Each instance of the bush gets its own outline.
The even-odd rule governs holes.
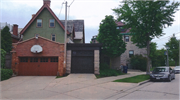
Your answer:
[[[130,65],[131,65],[133,69],[138,69],[142,71],[146,71],[147,62],[147,58],[142,56],[143,55],[136,55],[132,57],[131,57],[130,61]]]
[[[5,68],[5,59],[6,51],[2,49],[1,50],[1,68]]]
[[[11,77],[13,73],[12,69],[0,69],[1,75],[1,81],[11,78]]]
[[[113,76],[122,75],[123,73],[119,70],[111,69],[108,64],[104,63],[103,63],[101,64],[100,65],[100,75],[96,76],[99,77],[104,77]]]

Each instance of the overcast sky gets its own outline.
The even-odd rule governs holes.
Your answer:
[[[51,8],[56,15],[60,20],[64,20],[65,18],[65,5],[61,4],[65,1],[67,1],[69,6],[70,4],[72,5],[68,8],[69,12],[69,20],[72,20],[83,19],[85,23],[85,42],[88,43],[91,41],[92,36],[96,35],[98,34],[99,24],[100,23],[102,19],[104,19],[106,15],[111,15],[115,16],[115,15],[111,9],[115,8],[116,7],[120,4],[120,0],[76,0],[72,3],[73,0],[51,0]],[[43,4],[43,0],[0,0],[0,22],[6,22],[12,25],[13,24],[18,24],[20,29],[25,27],[25,26],[30,20],[33,14],[37,13],[37,11],[41,8]],[[163,30],[165,31],[162,32],[166,33],[166,34],[158,39],[157,38],[152,41],[158,43],[158,49],[159,49],[163,48],[165,44],[169,39],[172,35],[174,33],[177,38],[180,39],[180,11],[179,11],[174,14],[175,23],[174,21],[173,25]],[[174,1],[178,1],[179,2],[178,0],[174,0]]]

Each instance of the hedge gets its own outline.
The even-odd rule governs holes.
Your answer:
[[[0,69],[1,75],[1,81],[6,80],[10,78],[11,78],[11,77],[13,73],[12,69]]]

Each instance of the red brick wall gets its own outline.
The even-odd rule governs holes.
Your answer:
[[[19,43],[15,43],[13,44],[12,55],[12,69],[14,73],[18,75],[18,67],[20,62],[19,61],[19,57],[59,57],[58,66],[58,72],[61,77],[64,73],[65,75],[64,66],[64,44],[57,43],[50,40],[48,40],[40,37],[37,39],[32,39],[25,41],[23,41]],[[44,50],[40,53],[36,54],[31,52],[30,50],[33,45],[37,45],[37,44],[41,46],[43,49]]]
[[[17,54],[17,56],[21,56],[21,57],[23,56],[28,57],[26,56],[31,57],[36,56],[36,57],[51,56],[63,56],[64,52],[63,54],[64,50],[64,44],[61,44],[50,41],[39,37],[38,39],[32,39],[22,42],[20,42],[17,46],[16,50]],[[43,49],[43,51],[42,52],[37,54],[33,53],[30,51],[32,46],[34,45],[40,45]]]

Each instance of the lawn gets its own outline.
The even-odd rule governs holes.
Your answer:
[[[142,74],[144,75],[139,75],[127,78],[121,79],[119,79],[112,82],[122,82],[133,83],[137,83],[147,80],[151,79],[150,78],[150,76],[148,75]]]

